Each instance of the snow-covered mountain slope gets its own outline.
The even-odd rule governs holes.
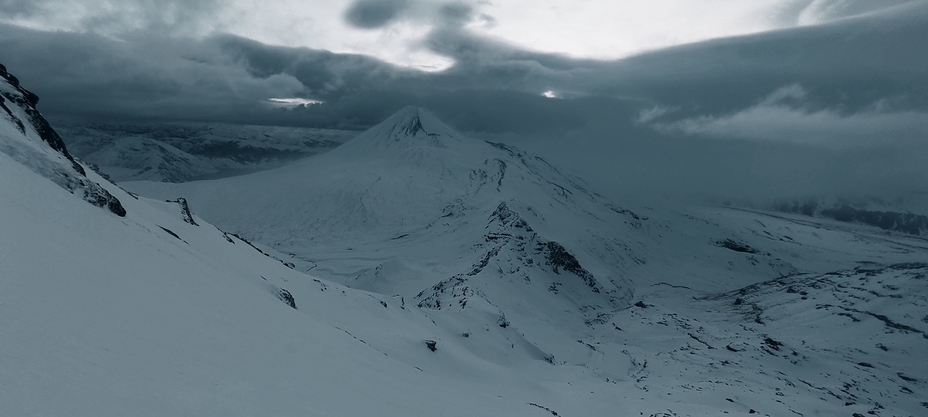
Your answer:
[[[115,181],[134,179],[140,180],[174,182],[181,182],[187,179],[213,171],[209,165],[203,163],[199,158],[165,143],[156,140],[140,137],[127,137],[113,142],[97,150],[82,154],[81,159],[94,164],[102,172]]]
[[[615,409],[609,392],[592,393],[585,384],[564,387],[566,381],[596,383],[582,368],[556,367],[543,360],[547,357],[511,327],[500,327],[497,314],[469,318],[429,317],[430,310],[413,308],[401,299],[350,289],[297,272],[240,238],[220,231],[188,211],[184,200],[164,202],[134,197],[87,169],[84,181],[92,182],[125,205],[123,218],[93,206],[47,179],[48,172],[35,169],[55,165],[60,157],[84,171],[83,167],[56,152],[38,153],[51,146],[13,128],[16,119],[0,119],[0,139],[5,146],[0,158],[0,266],[0,415],[20,416],[181,415],[213,416],[250,415],[308,416],[351,415],[422,416],[438,413],[453,416],[489,415],[548,416],[547,406],[574,411]],[[28,160],[6,154],[7,149],[35,149]]]
[[[588,190],[581,180],[565,175],[544,159],[508,145],[474,140],[450,129],[425,110],[409,107],[329,153],[273,170],[235,178],[179,184],[125,183],[130,189],[158,197],[187,196],[195,210],[222,227],[272,247],[301,269],[355,288],[402,297],[406,303],[470,319],[496,314],[500,326],[513,326],[544,354],[570,364],[585,363],[589,354],[581,344],[567,345],[560,342],[581,338],[635,300],[635,289],[662,282],[703,291],[725,291],[799,272],[825,272],[856,266],[858,261],[893,263],[924,260],[927,243],[907,237],[872,237],[863,232],[762,213],[710,207],[623,208]]]
[[[443,379],[434,364],[440,355],[444,368],[490,369],[490,364],[475,360],[444,342],[448,337],[418,312],[403,308],[396,302],[309,278],[260,253],[242,241],[196,219],[198,227],[185,222],[178,204],[134,199],[114,188],[110,190],[125,201],[128,215],[122,220],[84,203],[21,166],[6,155],[0,153],[0,195],[0,329],[3,335],[0,352],[0,414],[21,416],[178,415],[421,415],[440,408],[445,415],[497,414],[542,415],[520,398],[500,399],[489,385],[485,391],[463,379]],[[512,384],[530,392],[527,380],[505,371],[490,373]],[[281,287],[288,289],[297,311],[281,301]],[[437,355],[428,350],[425,339],[439,339]],[[541,403],[545,395],[525,395]]]
[[[220,177],[278,167],[293,160],[328,151],[339,145],[357,132],[311,128],[213,124],[187,122],[175,124],[133,124],[71,123],[58,127],[61,134],[71,150],[83,160],[93,164],[115,181],[129,181],[138,180],[172,182],[182,182],[205,177]]]
[[[491,311],[505,327],[508,320],[520,322],[519,329],[539,341],[566,329],[597,319],[600,313],[629,305],[632,293],[622,265],[636,262],[635,250],[614,237],[640,226],[641,219],[632,212],[615,207],[589,191],[577,180],[563,175],[543,159],[504,145],[472,140],[449,128],[424,110],[410,107],[329,153],[276,170],[236,178],[230,182],[217,181],[195,182],[162,189],[190,196],[191,205],[214,221],[251,239],[273,245],[275,250],[296,254],[295,262],[305,268],[319,256],[337,257],[322,267],[329,274],[356,288],[381,291],[387,295],[397,294],[424,308]],[[146,187],[133,182],[128,187]]]
[[[126,213],[120,202],[97,183],[88,179],[82,166],[75,161],[66,148],[61,138],[35,107],[39,100],[37,96],[21,87],[17,78],[7,72],[6,68],[0,64],[0,152],[71,192],[82,196],[84,200],[94,205],[107,208],[113,213],[123,217]]]
[[[643,291],[641,303],[614,316],[609,326],[602,326],[600,335],[584,341],[605,360],[625,355],[633,364],[629,371],[638,390],[662,399],[667,413],[660,416],[720,415],[710,410],[722,399],[732,414],[851,416],[915,416],[928,414],[928,366],[921,358],[928,347],[928,263],[885,265],[870,264],[826,274],[800,274],[764,282],[726,293],[709,295],[697,294],[686,288],[657,285]]]
[[[572,365],[528,358],[528,345],[517,345],[519,330],[455,313],[421,309],[395,298],[357,291],[300,274],[196,218],[197,227],[185,222],[178,204],[151,201],[113,192],[126,200],[129,214],[120,220],[85,203],[0,154],[0,193],[22,195],[24,199],[1,199],[0,238],[0,327],[4,335],[0,357],[0,410],[7,415],[283,415],[432,415],[437,409],[444,415],[600,415],[693,416],[725,414],[802,415],[919,415],[928,373],[917,359],[924,350],[924,265],[871,266],[830,275],[796,276],[714,296],[693,297],[694,292],[661,284],[641,293],[642,302],[595,326],[583,339],[559,341],[587,352]],[[278,298],[279,287],[285,287],[295,300],[296,311]],[[478,358],[474,352],[497,358],[495,363]]]
[[[513,225],[524,223],[535,237],[559,243],[587,270],[615,282],[617,287],[627,286],[629,280],[650,280],[635,271],[666,267],[676,273],[699,267],[690,284],[715,271],[714,283],[727,282],[730,289],[803,270],[827,272],[838,262],[849,268],[857,261],[904,262],[910,259],[882,258],[881,250],[855,243],[854,227],[846,234],[833,230],[824,238],[819,228],[787,216],[722,208],[663,205],[622,208],[588,189],[581,180],[565,175],[544,159],[511,146],[466,138],[421,109],[408,108],[331,152],[270,171],[215,181],[201,181],[178,185],[130,182],[125,187],[160,197],[187,195],[195,209],[217,224],[303,260],[320,272],[352,279],[359,273],[387,260],[400,269],[417,270],[416,263],[431,274],[405,289],[419,291],[415,286],[432,282],[433,278],[467,272],[499,242],[512,242]],[[752,247],[749,252],[725,247],[726,240]],[[505,220],[510,214],[523,221]]]
[[[925,264],[870,265],[831,274],[797,274],[723,293],[704,292],[651,281],[730,286],[744,273],[750,281],[789,266],[778,255],[808,270],[850,260],[924,258],[926,242],[918,238],[874,235],[866,229],[746,211],[700,208],[675,217],[670,210],[648,210],[648,217],[610,206],[540,160],[510,147],[449,144],[444,148],[461,157],[468,148],[505,158],[505,173],[458,177],[457,169],[503,165],[443,160],[441,151],[406,149],[396,154],[442,170],[449,184],[466,184],[464,191],[440,187],[437,197],[466,196],[447,208],[427,198],[411,200],[399,216],[356,210],[356,218],[369,220],[370,236],[361,228],[319,240],[319,271],[360,270],[360,274],[328,274],[377,293],[347,287],[290,269],[275,251],[221,231],[188,211],[186,200],[158,201],[133,196],[72,161],[94,183],[125,205],[123,218],[96,208],[51,181],[37,168],[57,163],[64,154],[51,151],[27,160],[0,153],[0,302],[0,416],[99,415],[296,416],[367,415],[400,416],[694,416],[757,413],[761,415],[918,415],[923,412],[926,368],[918,360],[925,347]],[[411,138],[433,145],[442,126],[420,113],[420,124],[394,124],[387,142],[373,142],[368,161]],[[12,150],[30,146],[44,152],[41,142],[15,128],[15,119],[0,119],[0,140]],[[609,244],[642,243],[611,258],[587,247],[615,230],[626,232]],[[610,307],[623,292],[619,282],[635,290],[634,306]],[[354,198],[388,200],[390,190],[354,194]],[[600,272],[618,264],[618,273],[647,277],[613,278]],[[382,160],[400,174],[413,175],[415,170]],[[411,210],[421,201],[433,214]],[[314,242],[296,228],[299,242]],[[327,211],[339,222],[351,217]],[[393,198],[414,198],[413,189]],[[623,263],[633,253],[644,258]],[[415,222],[437,216],[423,227]],[[363,172],[363,163],[347,164]]]

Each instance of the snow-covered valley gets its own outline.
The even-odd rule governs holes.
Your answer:
[[[914,416],[928,414],[928,366],[922,361],[928,342],[928,239],[871,227],[797,215],[726,207],[610,201],[543,158],[512,146],[469,139],[420,108],[408,108],[334,150],[271,170],[236,177],[184,183],[126,182],[114,185],[44,139],[35,104],[4,71],[0,86],[7,112],[0,112],[0,359],[0,415],[216,415],[444,415],[571,416],[838,415]]]

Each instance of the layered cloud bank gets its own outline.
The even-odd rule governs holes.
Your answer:
[[[306,47],[276,46],[239,35],[217,33],[227,9],[208,2],[191,11],[179,2],[159,14],[144,13],[144,2],[107,3],[99,9],[115,15],[150,16],[153,21],[135,22],[136,30],[116,29],[105,19],[84,19],[58,32],[27,28],[24,22],[43,28],[36,16],[60,6],[52,2],[5,2],[9,24],[0,27],[0,59],[43,97],[43,107],[51,119],[162,121],[188,120],[361,129],[373,125],[407,104],[429,108],[458,129],[532,143],[575,162],[576,168],[612,187],[629,186],[666,192],[784,193],[853,192],[920,189],[918,178],[928,177],[924,134],[928,118],[928,58],[922,48],[928,41],[928,4],[924,1],[866,2],[849,0],[772,2],[774,22],[757,30],[781,27],[785,29],[678,46],[614,60],[584,58],[529,49],[516,38],[507,39],[496,29],[509,26],[502,10],[469,2],[441,3],[402,0],[386,2],[359,1],[317,12],[364,36],[383,37],[385,50],[394,44],[441,59],[449,66],[441,71],[424,71],[360,54],[339,53]]]

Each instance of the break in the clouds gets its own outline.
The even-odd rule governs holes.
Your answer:
[[[817,24],[837,20],[843,18],[863,15],[889,7],[902,5],[914,2],[911,0],[881,0],[877,1],[871,0],[812,0],[808,1],[795,2],[802,7],[796,9],[796,23],[803,25]]]

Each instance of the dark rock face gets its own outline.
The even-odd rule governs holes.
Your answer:
[[[508,202],[500,202],[488,217],[483,240],[475,245],[485,251],[466,271],[444,280],[416,294],[418,307],[439,310],[451,308],[464,309],[474,297],[494,305],[479,288],[481,279],[501,279],[532,286],[525,291],[540,290],[573,300],[584,300],[578,309],[587,324],[602,323],[608,314],[599,309],[605,305],[617,308],[622,306],[614,290],[602,285],[565,246],[557,242],[547,240],[540,236],[519,213],[511,208]],[[502,311],[498,326],[505,329],[510,325]]]
[[[546,243],[547,253],[546,257],[549,264],[555,273],[559,273],[560,269],[571,273],[581,278],[587,286],[589,286],[596,293],[600,292],[599,288],[595,279],[592,274],[581,266],[578,260],[561,245],[556,242],[550,241]]]
[[[107,209],[118,216],[123,217],[127,214],[126,210],[118,199],[98,184],[86,179],[78,182],[83,190],[83,199],[89,203],[96,206]]]
[[[181,209],[183,220],[187,223],[194,226],[199,226],[193,218],[188,203],[186,199],[181,197],[173,202],[177,202]]]
[[[760,253],[760,251],[744,243],[735,241],[731,239],[724,239],[716,242],[716,245],[733,251],[745,253],[756,254]]]
[[[180,236],[171,230],[166,228],[162,226],[159,226],[161,229],[175,238],[179,240],[183,240]]]
[[[416,114],[415,117],[410,118],[405,125],[398,126],[398,132],[401,134],[396,136],[395,140],[399,140],[403,135],[408,136],[414,136],[421,131],[425,132],[418,114]]]
[[[294,309],[298,309],[297,308],[294,297],[292,295],[287,289],[280,288],[277,295],[279,299]]]
[[[63,140],[44,118],[35,108],[39,101],[39,97],[33,93],[21,87],[17,78],[7,72],[6,67],[0,64],[0,77],[6,80],[20,95],[3,94],[0,98],[0,103],[2,103],[4,97],[14,105],[21,107],[28,116],[30,124],[45,142],[53,149],[60,153],[73,164],[74,169],[81,175],[86,175],[84,169],[76,162],[71,154],[67,150]],[[25,134],[25,126],[19,121],[20,130]],[[15,119],[10,110],[3,105],[9,115]]]
[[[417,294],[416,298],[421,300],[417,304],[419,308],[426,308],[438,310],[442,310],[442,302],[449,297],[453,300],[456,300],[457,305],[463,308],[467,305],[468,299],[476,294],[475,290],[470,287],[467,280],[461,274],[442,281],[426,290],[424,290]]]
[[[80,196],[89,203],[108,210],[121,217],[126,215],[126,210],[118,199],[97,183],[88,179],[84,169],[68,151],[62,139],[35,107],[39,100],[38,96],[23,88],[16,77],[8,73],[4,65],[0,64],[0,81],[9,85],[13,91],[0,93],[0,117],[6,116],[19,130],[27,141],[27,131],[34,131],[41,140],[68,162],[62,166],[59,162],[43,163],[28,159],[31,155],[19,155],[16,151],[16,139],[10,138],[12,142],[8,144],[14,150],[11,156],[39,174],[48,178],[73,194]],[[20,111],[23,116],[19,116]]]

